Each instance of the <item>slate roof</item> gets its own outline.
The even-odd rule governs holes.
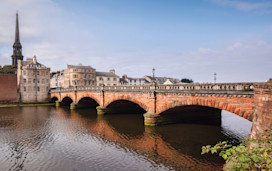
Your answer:
[[[46,67],[46,66],[38,62],[35,64],[34,65],[33,61],[22,61],[22,66],[35,67]]]
[[[109,72],[96,72],[96,76],[100,76],[111,77],[119,77],[119,76],[113,73]]]
[[[84,69],[95,69],[90,66],[74,65],[67,65],[67,68],[71,68]]]

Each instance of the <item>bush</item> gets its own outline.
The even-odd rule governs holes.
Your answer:
[[[226,162],[225,169],[228,170],[272,170],[272,131],[265,130],[265,133],[261,133],[258,139],[247,139],[243,141],[240,145],[234,146],[233,146],[225,141],[217,143],[215,146],[207,145],[202,147],[202,152],[201,154],[211,153],[213,154],[219,152],[219,156],[221,156]]]

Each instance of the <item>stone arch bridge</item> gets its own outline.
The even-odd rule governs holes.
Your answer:
[[[221,110],[225,110],[233,113],[251,121],[253,121],[253,134],[255,129],[256,131],[268,128],[272,122],[272,96],[272,82],[258,83],[247,83],[220,83],[200,84],[196,83],[192,84],[164,85],[156,85],[156,84],[136,86],[137,85],[121,86],[82,87],[70,88],[66,88],[51,90],[51,98],[54,98],[58,100],[57,102],[61,102],[66,98],[70,98],[71,102],[71,109],[74,109],[81,100],[82,99],[88,97],[94,100],[98,104],[97,111],[98,114],[104,114],[108,106],[114,102],[120,100],[125,100],[135,103],[147,112],[144,115],[145,121],[145,125],[153,126],[164,122],[159,115],[170,109],[180,106],[186,106],[191,105],[204,106]],[[262,125],[264,122],[266,125]]]

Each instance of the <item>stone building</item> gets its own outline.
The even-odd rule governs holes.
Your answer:
[[[144,78],[136,78],[128,77],[125,73],[120,80],[122,86],[123,85],[142,85],[149,84],[152,83],[148,80]]]
[[[154,81],[158,84],[180,84],[181,82],[180,80],[176,78],[166,77],[154,77],[154,78],[151,76],[144,76],[144,78],[150,82],[153,82]]]
[[[120,85],[120,78],[119,76],[115,74],[115,70],[113,69],[108,72],[96,72],[96,78],[97,86],[103,86],[101,85],[109,86],[113,86]]]
[[[61,71],[53,72],[50,74],[50,87],[51,89],[54,88],[52,89],[64,87],[64,70]]]
[[[34,58],[29,58],[25,61],[18,60],[17,75],[17,80],[19,92],[19,101],[21,102],[25,102],[29,103],[34,102],[46,102],[49,100],[50,78],[50,68],[47,67],[37,62],[36,56],[32,57]]]
[[[90,66],[84,66],[81,64],[77,65],[67,65],[67,69],[64,70],[64,88],[72,87],[87,86],[95,86],[96,84],[96,70]]]

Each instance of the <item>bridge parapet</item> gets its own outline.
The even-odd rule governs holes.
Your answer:
[[[210,96],[211,95],[226,95],[242,97],[250,97],[254,95],[254,86],[255,82],[248,82],[244,83],[205,83],[199,84],[201,83],[185,84],[163,85],[156,85],[152,84],[148,85],[130,85],[122,86],[124,85],[116,86],[107,86],[85,87],[62,88],[57,90],[51,90],[51,93],[70,92],[76,92],[74,91],[83,92],[98,92],[102,91],[107,92],[126,92],[135,93],[133,92],[142,93],[149,93],[155,91],[160,94],[160,93],[165,94],[185,94]]]

